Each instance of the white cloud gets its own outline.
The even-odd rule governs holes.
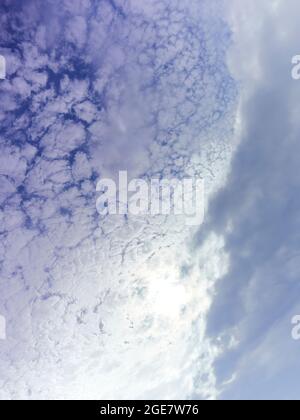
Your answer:
[[[228,171],[232,148],[230,143],[235,112],[236,89],[224,63],[228,34],[222,16],[221,2],[190,0],[171,3],[175,13],[169,13],[169,1],[134,2],[115,2],[115,8],[108,2],[77,1],[63,1],[57,9],[47,2],[41,15],[39,7],[27,14],[30,42],[20,39],[21,59],[15,62],[16,73],[6,85],[6,95],[1,106],[6,124],[4,157],[0,163],[9,174],[1,184],[1,197],[4,203],[1,284],[1,305],[5,308],[8,322],[8,334],[0,376],[6,380],[0,397],[26,398],[216,398],[216,386],[212,364],[218,352],[205,335],[206,317],[211,304],[215,281],[229,269],[222,236],[211,234],[199,250],[191,249],[189,242],[191,233],[184,225],[163,217],[125,220],[121,218],[101,221],[96,218],[96,195],[92,172],[116,174],[121,169],[127,169],[133,176],[205,176],[208,199],[221,186]],[[84,54],[75,44],[85,44]],[[18,113],[7,113],[8,109],[18,109]],[[79,64],[75,56],[79,51]]]

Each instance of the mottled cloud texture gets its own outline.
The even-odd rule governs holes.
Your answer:
[[[1,231],[1,284],[0,313],[7,319],[7,341],[1,341],[0,398],[215,398],[217,394],[213,363],[218,350],[205,335],[206,315],[211,302],[211,291],[216,279],[224,273],[225,257],[220,239],[213,235],[203,249],[191,254],[188,244],[192,233],[183,223],[170,217],[128,219],[121,217],[101,219],[96,210],[96,183],[100,176],[116,178],[119,170],[127,170],[132,177],[203,177],[206,183],[207,200],[224,180],[224,175],[229,169],[238,90],[226,64],[226,54],[231,41],[230,29],[223,19],[225,12],[221,1],[139,1],[134,0],[88,1],[5,1],[1,3],[1,38],[0,51],[7,59],[7,79],[1,83],[0,203]],[[202,263],[201,273],[198,266],[198,255]],[[221,267],[212,267],[216,260]]]
[[[298,137],[299,130],[297,114],[300,85],[291,79],[291,57],[299,53],[297,17],[300,11],[296,0],[228,0],[61,0],[2,0],[0,7],[0,52],[7,60],[7,79],[0,81],[0,315],[6,318],[6,340],[0,340],[0,399],[115,399],[122,398],[188,399],[297,397],[298,343],[291,340],[291,317],[300,310],[298,306]],[[205,225],[199,231],[187,228],[180,219],[169,216],[129,218],[121,216],[100,218],[96,209],[96,183],[102,176],[117,179],[119,170],[127,170],[130,176],[145,178],[200,177],[205,179],[207,216]]]

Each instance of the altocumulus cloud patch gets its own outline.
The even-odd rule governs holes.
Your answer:
[[[236,113],[237,87],[225,63],[231,40],[230,28],[224,21],[223,1],[125,1],[36,1],[24,2],[5,0],[1,2],[1,50],[7,59],[7,80],[1,80],[0,131],[0,218],[1,222],[0,263],[0,313],[6,317],[7,340],[0,342],[0,397],[8,398],[215,398],[217,394],[213,363],[219,351],[205,334],[206,320],[216,279],[224,275],[228,264],[222,236],[211,234],[199,250],[190,245],[194,231],[170,217],[161,216],[127,219],[122,215],[100,220],[96,207],[96,183],[102,177],[116,179],[120,170],[127,170],[130,176],[147,180],[153,178],[205,178],[206,204],[226,179],[232,154]]]

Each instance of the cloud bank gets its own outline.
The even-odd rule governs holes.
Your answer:
[[[291,317],[299,312],[299,136],[300,130],[299,115],[300,86],[291,76],[291,58],[299,52],[299,29],[298,18],[300,11],[298,2],[293,0],[279,1],[260,1],[228,2],[227,8],[234,34],[235,43],[230,55],[230,66],[234,76],[241,86],[241,93],[238,117],[239,133],[237,140],[239,145],[233,161],[231,173],[227,184],[214,200],[210,208],[210,221],[207,226],[207,232],[213,231],[224,238],[225,250],[229,259],[229,270],[218,284],[208,322],[208,333],[222,348],[222,356],[215,365],[220,396],[225,399],[298,398],[299,378],[299,343],[291,339]],[[197,242],[202,244],[204,236],[202,231],[197,238]]]

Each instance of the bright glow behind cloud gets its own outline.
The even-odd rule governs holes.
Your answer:
[[[226,179],[233,147],[231,143],[235,120],[236,86],[226,67],[226,56],[230,41],[229,29],[222,19],[224,10],[220,1],[96,1],[63,1],[57,9],[54,3],[33,1],[25,8],[17,2],[6,0],[3,5],[17,6],[2,14],[4,47],[13,41],[22,54],[4,48],[11,74],[1,87],[1,157],[1,219],[3,227],[1,249],[1,311],[8,320],[8,340],[1,344],[1,398],[216,398],[213,364],[217,351],[205,336],[206,318],[211,302],[216,279],[225,274],[228,264],[221,236],[211,235],[198,251],[193,251],[190,242],[194,233],[172,219],[163,217],[126,220],[120,217],[100,221],[96,211],[95,183],[101,175],[114,177],[125,168],[132,176],[157,177],[205,177],[207,201]],[[25,25],[14,35],[9,28],[17,18]]]

